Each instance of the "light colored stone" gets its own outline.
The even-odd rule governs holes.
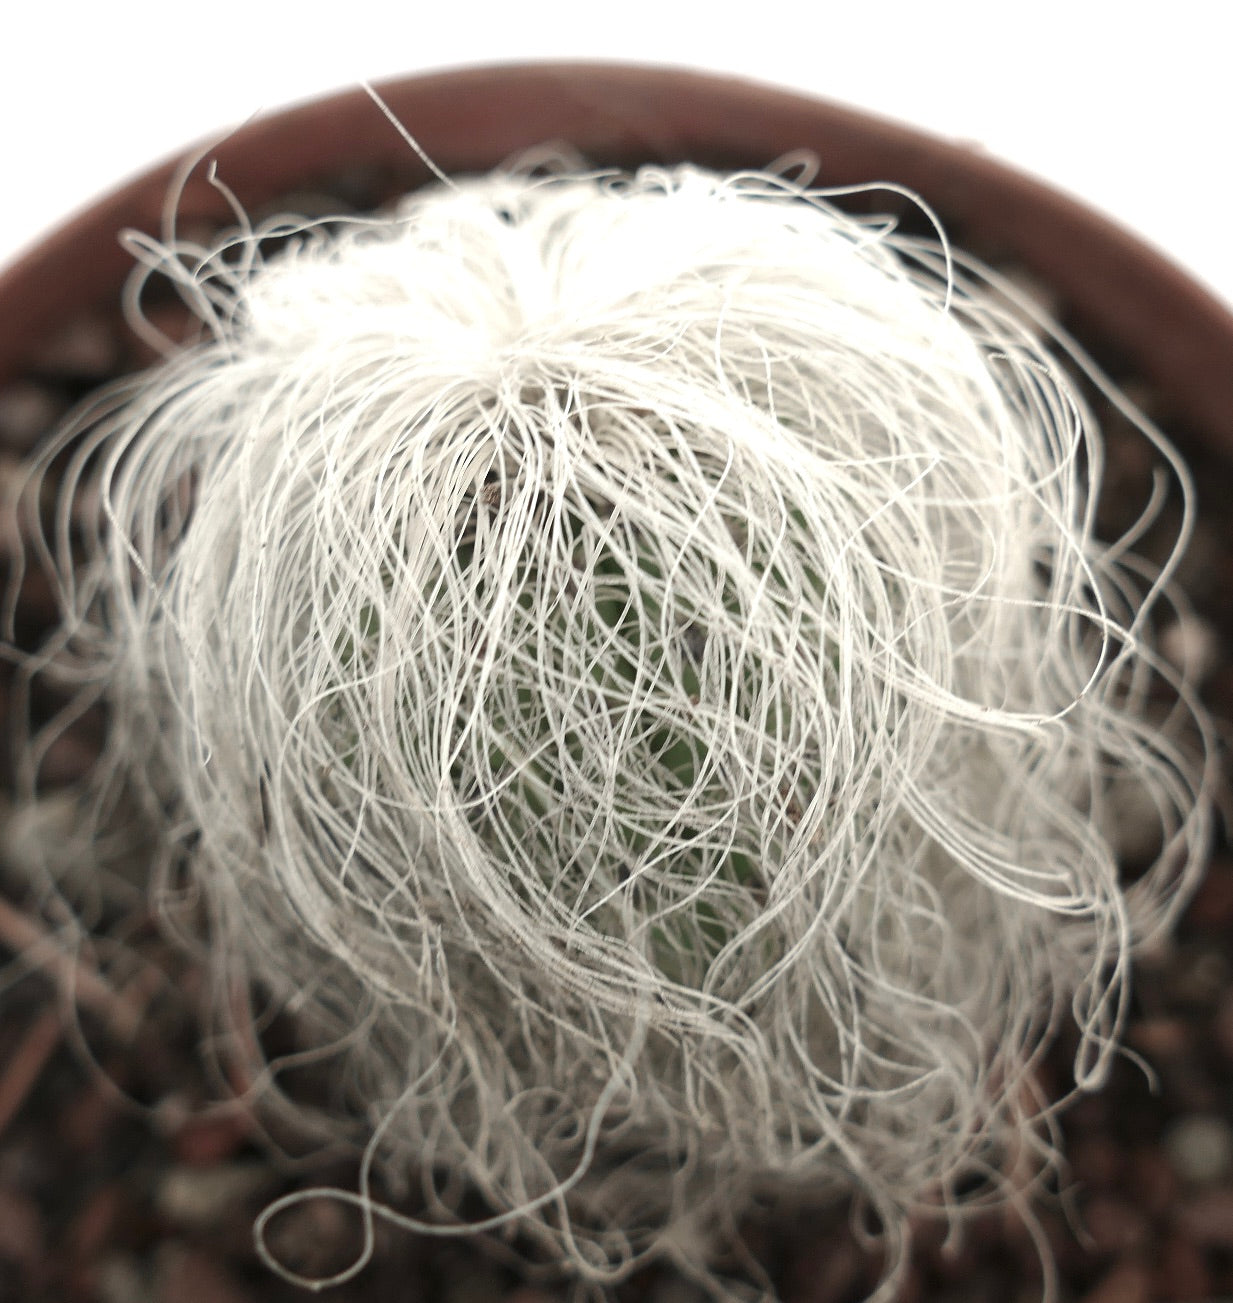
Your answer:
[[[1205,1185],[1219,1183],[1233,1168],[1233,1133],[1225,1119],[1215,1115],[1193,1115],[1178,1120],[1169,1127],[1163,1138],[1163,1146],[1178,1176],[1187,1183]]]
[[[153,1303],[153,1296],[148,1282],[136,1258],[127,1254],[108,1257],[98,1267],[95,1280],[95,1293],[98,1303]]]
[[[1167,627],[1160,635],[1160,649],[1168,661],[1177,668],[1186,671],[1196,684],[1202,682],[1216,664],[1220,654],[1219,641],[1215,631],[1204,621],[1193,615],[1187,615]]]
[[[176,1166],[168,1171],[159,1185],[156,1196],[156,1207],[167,1219],[184,1228],[207,1228],[221,1222],[235,1206],[257,1196],[271,1181],[271,1171],[267,1166],[253,1163],[234,1163],[211,1167]]]
[[[64,403],[42,387],[28,382],[16,382],[0,388],[0,444],[10,451],[25,452],[56,425],[65,408]]]

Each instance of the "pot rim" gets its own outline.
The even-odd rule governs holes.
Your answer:
[[[438,166],[451,173],[488,169],[524,149],[564,139],[597,165],[691,162],[716,168],[763,167],[792,150],[810,150],[820,159],[819,183],[830,187],[887,180],[915,191],[968,239],[1001,250],[1060,294],[1076,319],[1112,342],[1136,369],[1165,392],[1177,416],[1199,434],[1233,453],[1233,316],[1219,300],[1157,250],[1072,197],[977,150],[850,107],[753,81],[678,67],[574,61],[476,66],[398,78],[377,85],[380,95]],[[216,160],[219,177],[251,208],[358,165],[382,168],[409,190],[431,175],[362,88],[284,108],[166,160],[93,202],[0,272],[0,384],[31,366],[47,338],[74,315],[114,306],[133,260],[117,241],[122,229],[159,232],[170,186],[188,160]],[[187,181],[176,212],[181,224],[228,217],[224,199],[199,165]]]

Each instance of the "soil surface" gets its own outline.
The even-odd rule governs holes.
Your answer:
[[[44,763],[40,826],[15,828],[0,809],[10,869],[0,880],[0,1303],[302,1303],[310,1296],[271,1275],[253,1251],[252,1220],[273,1197],[328,1181],[355,1188],[355,1161],[325,1158],[297,1165],[277,1156],[251,1112],[226,1098],[203,1050],[196,1012],[205,978],[197,965],[166,942],[138,898],[125,910],[99,905],[109,939],[69,967],[46,938],[57,923],[30,911],[13,865],[24,839],[62,836],[70,794],[103,742],[102,716],[92,711],[58,740]],[[1171,943],[1138,961],[1126,1043],[1136,1057],[1119,1059],[1105,1090],[1079,1099],[1061,1118],[1069,1170],[1036,1204],[1036,1216],[1057,1262],[1059,1303],[1136,1303],[1233,1299],[1233,855],[1226,835],[1219,833],[1210,868]],[[1218,717],[1233,720],[1233,465],[1211,454],[1173,418],[1167,396],[1143,387],[1109,343],[1076,322],[1067,322],[1110,373],[1176,441],[1194,470],[1200,507],[1197,531],[1179,578],[1198,615],[1193,627],[1163,631],[1164,647],[1205,665],[1204,693]],[[418,1237],[378,1225],[375,1258],[357,1279],[324,1295],[334,1302],[542,1303],[569,1295],[563,1284],[528,1279],[503,1243]],[[49,344],[30,374],[0,389],[0,491],[14,482],[20,459],[83,395],[151,360],[117,315],[78,321]],[[931,1224],[920,1227],[900,1303],[1024,1303],[1042,1296],[1041,1255],[1016,1213],[983,1213],[951,1244]],[[785,1303],[855,1303],[878,1282],[880,1264],[852,1231],[846,1209],[778,1214],[746,1229],[746,1246],[772,1276]],[[317,1199],[299,1205],[275,1222],[270,1243],[283,1262],[305,1273],[327,1274],[353,1259],[360,1229],[349,1211]],[[1150,495],[1154,464],[1139,435],[1103,400],[1093,397],[1109,451],[1100,525],[1111,536],[1131,525]],[[643,1272],[619,1289],[621,1303],[691,1303],[697,1288],[662,1268]],[[18,643],[33,649],[56,617],[45,582],[32,573],[20,586]],[[1062,1038],[1049,1058],[1046,1087],[1056,1097],[1068,1089],[1074,1046]],[[7,584],[20,540],[11,512],[0,520],[0,559]],[[337,196],[291,196],[282,208],[317,213],[339,208]],[[15,684],[8,665],[0,666],[0,714],[7,715]],[[152,301],[151,312],[174,333],[180,324],[173,303]],[[1171,530],[1171,507],[1145,540],[1148,552]],[[1024,276],[1022,282],[1066,321],[1066,307]],[[367,207],[361,183],[351,179],[345,199]],[[59,703],[35,696],[32,714],[47,717]],[[5,756],[0,792],[12,790],[12,764]]]

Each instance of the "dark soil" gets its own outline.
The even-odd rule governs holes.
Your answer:
[[[125,960],[83,952],[76,968],[76,1014],[63,996],[65,973],[42,941],[50,924],[29,911],[16,874],[0,880],[0,1303],[301,1303],[308,1296],[266,1271],[253,1251],[252,1220],[271,1197],[329,1181],[354,1188],[354,1162],[327,1158],[296,1166],[278,1158],[247,1108],[227,1103],[202,1048],[196,1010],[204,978],[194,962],[169,947],[140,905],[107,920],[109,936],[124,928]],[[1127,1044],[1147,1065],[1121,1058],[1105,1090],[1078,1100],[1061,1120],[1070,1168],[1035,1211],[1057,1261],[1060,1303],[1136,1303],[1233,1298],[1233,853],[1221,835],[1209,870],[1171,945],[1139,961]],[[1143,387],[1110,345],[1075,320],[1071,329],[1181,447],[1195,471],[1200,507],[1198,530],[1180,579],[1200,618],[1193,637],[1208,667],[1204,690],[1215,713],[1233,719],[1233,467],[1175,422],[1167,396]],[[503,1244],[419,1237],[378,1226],[375,1258],[357,1279],[326,1294],[337,1303],[538,1302],[568,1296],[563,1284],[528,1282]],[[0,489],[12,483],[20,459],[76,401],[100,385],[151,360],[116,315],[74,322],[26,376],[0,389]],[[1041,1297],[1040,1255],[1018,1216],[1003,1210],[970,1221],[961,1241],[943,1245],[938,1227],[922,1225],[900,1302],[1012,1303]],[[841,1303],[861,1299],[878,1280],[879,1261],[859,1245],[843,1209],[828,1213],[783,1213],[747,1229],[747,1247],[765,1266],[786,1303]],[[285,1264],[308,1274],[328,1274],[351,1261],[360,1239],[351,1213],[319,1199],[296,1206],[275,1223],[270,1243]],[[1109,451],[1101,525],[1111,535],[1130,525],[1149,497],[1153,464],[1140,438],[1103,400],[1094,399]],[[58,740],[42,768],[50,837],[56,835],[56,793],[73,790],[102,743],[102,720],[95,712]],[[21,588],[16,632],[19,644],[33,649],[56,617],[45,582],[30,574]],[[622,1303],[689,1303],[696,1287],[664,1270],[650,1270],[621,1287]],[[1046,1065],[1047,1087],[1057,1095],[1068,1088],[1073,1045],[1061,1040]],[[0,520],[0,561],[7,575],[20,542],[11,515]],[[291,197],[284,207],[318,213],[338,204],[319,195]],[[381,195],[353,177],[346,193],[361,208]],[[0,714],[8,715],[14,681],[7,665],[0,668]],[[171,302],[150,309],[174,331],[178,320]],[[47,696],[31,703],[36,718],[59,704]],[[11,790],[14,773],[5,758],[0,791]],[[1168,511],[1147,545],[1171,525]]]

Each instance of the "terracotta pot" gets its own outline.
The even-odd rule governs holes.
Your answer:
[[[1074,331],[1125,374],[1141,375],[1163,399],[1165,423],[1233,476],[1233,318],[1217,300],[1148,247],[1067,197],[979,153],[849,109],[741,81],[676,70],[576,64],[473,69],[413,78],[380,87],[381,95],[440,168],[450,173],[485,169],[521,150],[548,140],[565,140],[598,165],[688,161],[720,168],[763,166],[789,151],[809,149],[821,160],[819,183],[833,186],[887,179],[918,192],[973,251],[1014,263],[1055,292]],[[56,338],[85,318],[117,318],[119,293],[133,261],[116,240],[124,227],[157,233],[178,160],[172,160],[104,198],[0,275],[0,404],[15,382],[40,374]],[[355,91],[259,120],[208,149],[220,176],[251,212],[290,194],[335,189],[349,175],[362,177],[365,193],[393,196],[428,180],[428,171],[364,92]],[[229,220],[226,204],[199,166],[184,189],[177,211],[182,229]],[[134,340],[129,365],[142,355]]]

